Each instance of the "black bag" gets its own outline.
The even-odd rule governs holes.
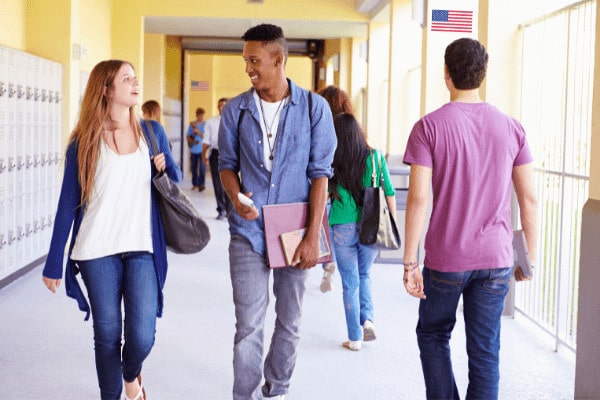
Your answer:
[[[361,244],[368,245],[374,245],[381,249],[395,250],[400,248],[401,242],[398,228],[394,219],[388,207],[383,189],[384,185],[384,180],[381,171],[381,159],[378,157],[379,174],[375,168],[375,152],[371,153],[373,172],[371,186],[365,188],[359,240]],[[379,180],[379,187],[375,186]],[[380,175],[378,180],[377,175]]]
[[[171,180],[164,171],[159,171],[152,179],[153,184],[159,194],[158,199],[161,217],[163,222],[166,244],[168,249],[176,253],[187,254],[191,254],[199,252],[206,246],[210,239],[210,232],[208,227],[186,194],[175,184]],[[157,154],[159,150],[151,123],[145,122],[148,129],[152,147],[152,153]]]

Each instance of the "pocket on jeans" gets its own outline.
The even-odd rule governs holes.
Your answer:
[[[464,276],[464,272],[441,272],[428,269],[427,272],[429,275],[431,286],[431,288],[443,293],[452,293],[460,291],[460,290]]]
[[[489,279],[485,282],[484,287],[491,292],[495,294],[501,295],[505,295],[508,291],[512,272],[512,267],[506,268],[490,269]]]

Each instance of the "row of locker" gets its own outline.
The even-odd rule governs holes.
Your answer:
[[[59,173],[61,161],[62,69],[61,64],[20,51],[0,46],[0,280],[44,256],[48,250],[58,196]]]

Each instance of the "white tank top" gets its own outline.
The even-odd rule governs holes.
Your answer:
[[[149,150],[144,140],[140,139],[138,150],[132,153],[120,155],[111,150],[103,141],[101,145],[101,151],[96,170],[94,185],[80,228],[77,235],[71,257],[74,260],[89,260],[124,252],[137,251],[153,252],[151,216],[151,180]]]

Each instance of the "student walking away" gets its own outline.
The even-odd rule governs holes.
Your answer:
[[[317,93],[326,99],[330,107],[334,117],[341,113],[353,114],[353,108],[349,97],[346,92],[333,85],[329,85],[319,90]],[[335,258],[334,256],[334,261],[322,265],[323,271],[323,275],[320,287],[321,292],[325,293],[333,290],[332,278],[336,268]],[[330,209],[330,202],[328,202],[328,213]]]
[[[453,42],[446,48],[444,72],[446,86],[450,94],[450,102],[425,116],[415,124],[409,137],[403,162],[411,165],[406,214],[404,265],[404,284],[408,293],[420,299],[417,337],[428,399],[459,399],[459,393],[452,368],[449,340],[456,321],[457,305],[462,294],[467,350],[469,361],[469,383],[466,392],[466,399],[498,399],[501,314],[512,273],[513,259],[511,212],[511,194],[514,187],[520,210],[520,217],[532,261],[536,258],[536,201],[532,181],[532,158],[523,127],[518,121],[480,99],[478,90],[486,74],[488,55],[485,49],[476,39],[464,38]],[[429,187],[434,191],[432,212],[425,240],[425,258],[422,273],[418,265],[417,250],[429,202]],[[517,280],[525,279],[518,268],[515,274]]]
[[[228,98],[222,98],[218,100],[218,114],[206,121],[205,130],[205,134],[203,144],[203,164],[209,165],[210,169],[214,192],[217,204],[217,219],[221,220],[226,218],[232,208],[231,203],[223,188],[219,175],[218,168],[219,151],[218,150],[218,136],[222,110],[227,102]]]
[[[332,199],[329,221],[331,226],[333,247],[342,282],[344,309],[349,340],[342,344],[345,348],[356,351],[361,349],[363,341],[376,340],[373,322],[374,318],[370,271],[378,252],[377,246],[360,244],[359,238],[363,199],[365,187],[370,186],[373,172],[373,159],[376,174],[383,176],[385,199],[391,213],[395,218],[395,192],[385,160],[378,152],[368,146],[362,129],[352,114],[337,114],[334,121],[338,144],[332,166],[335,172],[328,184]]]
[[[62,281],[65,246],[70,236],[65,275],[67,295],[75,299],[80,309],[93,318],[95,359],[101,398],[105,400],[121,399],[124,381],[126,399],[146,399],[141,377],[142,366],[155,342],[156,318],[162,316],[163,298],[162,292],[167,270],[166,244],[156,196],[150,178],[163,169],[173,181],[178,182],[182,176],[170,152],[167,138],[160,124],[151,121],[161,152],[151,158],[148,133],[142,127],[135,109],[139,99],[139,88],[133,67],[128,61],[109,60],[98,63],[92,70],[84,95],[78,120],[72,132],[66,152],[64,176],[48,255],[43,272],[43,283],[54,293]],[[76,277],[80,272],[87,292],[87,300]],[[125,315],[120,303],[124,304]]]
[[[160,123],[161,109],[160,105],[157,101],[153,100],[149,100],[144,102],[141,107],[143,115],[142,114],[143,119],[148,120],[152,120],[156,121]]]
[[[323,98],[299,87],[285,76],[285,65],[288,54],[288,48],[281,27],[263,23],[250,29],[244,35],[243,57],[252,88],[229,101],[223,110],[219,134],[219,169],[222,183],[235,209],[229,217],[230,233],[229,257],[236,321],[233,355],[234,380],[233,400],[283,399],[288,391],[296,360],[302,305],[308,269],[316,266],[319,251],[318,238],[326,201],[328,181],[332,174],[331,166],[336,144],[336,139],[330,109]],[[309,217],[307,233],[295,253],[291,267],[273,269],[273,288],[276,317],[275,326],[266,357],[263,362],[265,316],[269,300],[269,281],[271,273],[267,261],[262,205],[309,202]],[[252,199],[254,206],[243,205],[237,196],[241,192]]]
[[[202,160],[203,143],[205,132],[205,127],[206,121],[203,120],[205,112],[204,108],[196,108],[196,120],[190,122],[186,136],[190,151],[190,166],[192,174],[192,190],[196,190],[201,191],[205,190],[205,166]]]

